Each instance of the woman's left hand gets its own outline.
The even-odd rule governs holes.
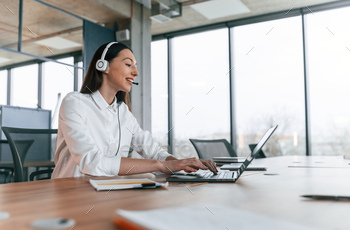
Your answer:
[[[215,174],[217,174],[218,170],[217,171],[216,164],[211,160],[207,160],[199,159],[203,164],[209,168],[209,170],[210,170]]]

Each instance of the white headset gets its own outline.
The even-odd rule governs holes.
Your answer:
[[[109,48],[114,44],[119,43],[117,42],[110,42],[105,48],[102,54],[101,59],[99,59],[96,63],[96,69],[99,71],[104,72],[108,69],[109,63],[108,61],[104,60]]]

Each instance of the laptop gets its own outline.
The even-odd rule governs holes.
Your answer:
[[[260,158],[266,158],[266,154],[264,153],[262,149],[257,153],[257,154],[255,158],[255,159]],[[249,147],[252,152],[254,149],[257,145],[258,144],[249,144]]]
[[[228,164],[224,164],[221,168],[220,166],[220,170],[228,170],[235,171],[239,169],[241,167],[242,163],[232,163]],[[250,164],[245,170],[248,171],[266,171],[267,169],[267,167],[263,165]]]
[[[245,157],[212,157],[212,160],[217,164],[215,165],[220,166],[225,165],[223,166],[228,167],[227,163],[231,165],[231,168],[228,170],[237,170],[237,167],[240,167],[241,164],[239,163],[243,163],[246,159]],[[245,170],[266,170],[266,166],[265,168],[261,167],[258,167],[251,165]],[[262,149],[257,153],[258,154],[254,157],[257,158],[265,158],[266,156]],[[249,144],[250,151],[253,151],[257,144]]]
[[[212,159],[215,163],[219,164],[236,163],[242,163],[247,159],[244,157],[213,157]]]
[[[237,171],[219,170],[218,174],[214,175],[210,170],[199,170],[194,173],[175,173],[166,179],[170,182],[236,182],[253,160],[257,154],[265,144],[271,136],[278,126],[276,125],[268,130],[251,153],[246,159]]]

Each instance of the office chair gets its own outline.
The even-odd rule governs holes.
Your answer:
[[[0,175],[2,175],[4,179],[3,182],[4,183],[6,183],[10,182],[12,175],[13,177],[14,170],[13,166],[6,164],[2,164],[2,162],[1,161],[0,170]],[[4,148],[5,146],[7,147],[8,145],[8,141],[6,140],[0,140],[0,155],[1,159],[2,159],[1,155],[3,150],[6,148]]]
[[[197,152],[199,158],[202,159],[207,160],[212,158],[213,157],[237,157],[237,155],[233,148],[228,142],[226,139],[207,140],[189,139],[190,141],[193,145]]]
[[[262,148],[257,154],[255,158],[255,159],[260,158],[266,158],[266,156],[264,152],[263,153]],[[257,144],[249,144],[249,147],[251,151],[253,151]]]
[[[15,182],[21,182],[31,180],[29,181],[35,180],[50,179],[54,165],[52,161],[52,153],[56,145],[56,141],[57,129],[29,129],[6,127],[1,127],[9,143],[13,160]],[[44,170],[40,168],[45,168]]]

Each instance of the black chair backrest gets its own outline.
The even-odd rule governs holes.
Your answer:
[[[207,160],[212,158],[213,157],[237,157],[237,155],[233,148],[226,139],[206,140],[193,139],[189,139],[191,143],[192,143],[196,150],[199,158],[202,159]]]
[[[1,165],[0,168],[0,176],[1,174],[4,178],[2,182],[1,180],[0,183],[8,183],[10,181],[11,177],[13,174],[13,170],[14,170],[12,166],[6,165]],[[1,156],[3,149],[2,147],[8,146],[8,141],[6,140],[0,140],[0,159],[2,159],[2,156]]]
[[[54,151],[56,144],[57,129],[30,129],[7,127],[1,127],[9,143],[13,160],[15,176],[15,182],[20,182],[28,180],[28,176],[24,171],[26,161],[27,162],[48,162],[52,161]]]

